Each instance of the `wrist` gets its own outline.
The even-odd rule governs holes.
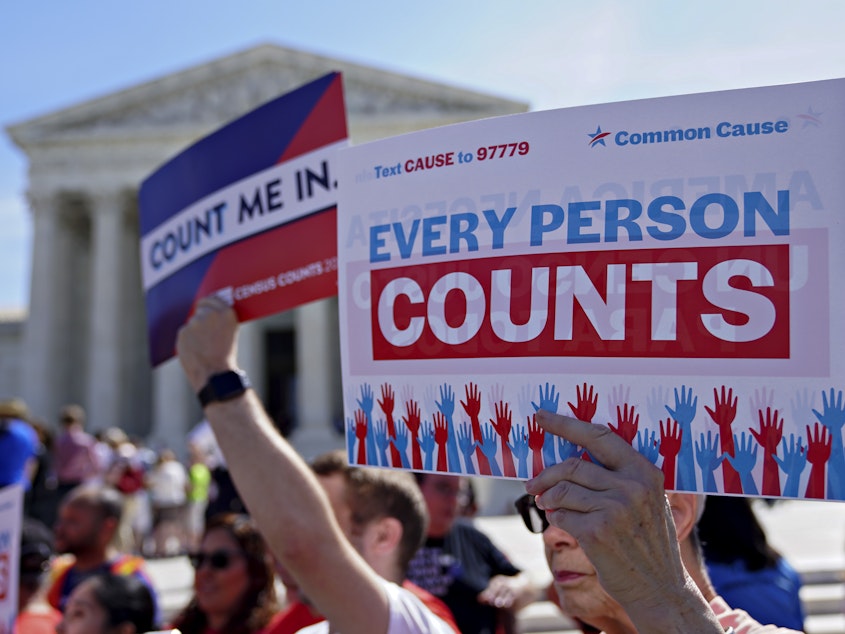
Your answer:
[[[210,373],[204,385],[196,391],[200,404],[203,409],[214,403],[229,401],[239,397],[253,387],[246,373],[237,368],[229,367],[216,372]]]

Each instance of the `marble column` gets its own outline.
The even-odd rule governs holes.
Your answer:
[[[59,266],[59,225],[60,201],[58,195],[36,191],[29,194],[29,202],[33,220],[33,244],[29,310],[24,329],[22,362],[21,395],[34,414],[52,421],[59,406],[57,364],[62,362],[59,349],[59,325],[57,321],[58,310],[56,305],[59,294],[59,283],[57,273]]]
[[[336,338],[331,336],[331,329],[337,323],[332,314],[334,305],[331,300],[323,300],[298,307],[295,314],[296,334],[296,362],[297,370],[296,407],[298,426],[291,439],[294,446],[307,460],[324,451],[343,446],[343,439],[332,431],[332,423],[336,393],[340,388],[336,379],[336,369],[331,365],[335,357],[333,349]]]
[[[177,359],[172,358],[153,370],[153,386],[152,429],[149,439],[153,446],[172,448],[179,456],[186,457],[186,435],[194,426],[202,420],[202,412]]]
[[[122,352],[121,339],[122,316],[121,285],[124,198],[121,192],[115,190],[94,193],[91,198],[93,206],[92,215],[91,306],[89,316],[89,368],[87,398],[88,419],[91,429],[104,429],[110,426],[120,426],[121,399],[128,388],[122,381],[120,356]]]

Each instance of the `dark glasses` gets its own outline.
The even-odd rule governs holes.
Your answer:
[[[223,570],[229,567],[234,559],[242,555],[232,551],[218,550],[208,553],[199,552],[189,555],[189,559],[191,564],[195,570],[199,570],[207,562],[213,570]]]
[[[545,512],[539,509],[535,503],[535,496],[526,494],[515,501],[514,504],[524,523],[527,529],[533,533],[539,534],[543,533],[550,524],[547,519]]]

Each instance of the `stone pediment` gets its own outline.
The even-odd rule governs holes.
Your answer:
[[[153,132],[157,135],[171,133],[192,135],[210,130],[289,90],[331,71],[343,72],[347,109],[351,126],[364,119],[404,120],[409,119],[451,122],[526,111],[527,104],[470,91],[274,45],[260,46],[62,110],[10,126],[8,131],[16,143],[23,148],[45,142],[129,138]]]

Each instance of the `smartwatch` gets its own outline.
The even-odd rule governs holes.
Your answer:
[[[201,389],[197,395],[199,399],[201,407],[205,408],[208,405],[215,402],[221,402],[233,399],[243,394],[252,386],[246,374],[240,370],[231,370],[212,375],[205,386]]]

